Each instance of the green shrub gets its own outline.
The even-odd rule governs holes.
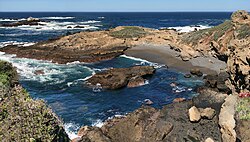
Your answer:
[[[111,34],[110,35],[117,38],[131,38],[142,37],[146,35],[148,33],[144,31],[145,30],[139,27],[137,27],[127,26],[126,28],[125,26],[122,30],[111,32]]]
[[[246,38],[250,36],[250,26],[246,24],[242,25],[237,31],[238,33],[237,38],[240,39]]]
[[[239,115],[239,118],[242,120],[250,120],[250,98],[243,98],[241,99],[240,99],[239,103],[238,101],[237,107],[236,109]]]

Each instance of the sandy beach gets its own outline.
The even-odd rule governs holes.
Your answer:
[[[176,70],[181,72],[184,73],[188,73],[192,68],[196,68],[200,69],[203,73],[208,74],[214,74],[218,73],[222,70],[226,70],[226,63],[212,57],[199,57],[192,59],[188,61],[183,61],[179,56],[180,53],[169,48],[171,47],[168,46],[158,45],[144,44],[142,45],[134,47],[129,49],[124,53],[128,56],[130,56],[147,60],[151,62],[153,62],[167,65],[170,69]]]

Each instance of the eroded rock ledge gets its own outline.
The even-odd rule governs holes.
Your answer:
[[[87,80],[90,85],[92,86],[101,85],[102,88],[107,89],[117,89],[128,86],[129,87],[137,87],[143,85],[144,85],[145,81],[144,77],[148,75],[152,75],[153,74],[155,70],[154,67],[150,66],[133,66],[135,67],[125,68],[115,68],[100,72],[94,75],[94,76]]]
[[[88,141],[92,142],[96,141],[101,142],[114,142],[119,141],[134,142],[136,141],[141,142],[164,141],[168,142],[193,141],[204,141],[208,138],[212,139],[219,142],[221,141],[221,135],[220,130],[218,126],[218,115],[220,111],[220,108],[224,100],[227,95],[206,89],[199,90],[201,94],[197,97],[193,98],[193,100],[170,104],[166,106],[159,110],[148,106],[144,106],[129,114],[125,117],[110,119],[112,120],[107,120],[101,128],[94,127],[90,127],[86,126],[81,128],[78,133],[79,137],[72,141],[77,142],[83,142]],[[211,117],[210,119],[204,118],[200,120],[196,123],[191,122],[189,119],[188,110],[193,106],[200,108],[213,108],[216,112],[215,116]]]

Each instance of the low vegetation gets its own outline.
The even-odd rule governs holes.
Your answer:
[[[198,44],[199,40],[200,40],[205,37],[208,37],[213,36],[212,39],[216,41],[221,37],[228,31],[230,31],[233,27],[232,23],[229,20],[217,26],[207,29],[205,29],[197,31],[192,32],[187,34],[183,36],[183,42],[190,44],[190,43],[194,45]]]
[[[241,120],[250,120],[250,98],[248,97],[246,98],[241,98],[240,101],[239,101],[236,109],[239,117]]]
[[[18,84],[17,79],[17,75],[16,70],[12,67],[10,63],[0,61],[0,122],[0,141],[15,141],[19,142],[28,141],[36,142],[45,141],[60,141],[65,142],[70,141],[62,126],[60,121],[52,111],[52,110],[47,107],[43,100],[33,100],[27,92]]]
[[[148,32],[144,31],[145,30],[139,27],[127,26],[120,30],[111,32],[111,36],[118,38],[136,38],[145,36],[147,33]]]
[[[10,65],[11,64],[3,61],[0,61],[0,86],[3,86],[1,87],[5,86],[5,87],[9,86],[13,83],[17,81],[17,77],[16,79],[17,75],[16,72],[15,72],[13,67]]]
[[[238,35],[237,36],[238,39],[242,39],[246,38],[250,36],[250,26],[247,24],[245,24],[241,26],[237,31]]]

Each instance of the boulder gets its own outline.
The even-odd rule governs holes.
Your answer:
[[[204,108],[206,109],[199,108],[200,113],[202,118],[211,119],[209,120],[214,119],[212,118],[216,115],[216,111],[214,109],[210,108]]]
[[[154,103],[149,99],[145,99],[144,102],[144,104],[148,105],[152,105]]]
[[[186,100],[185,98],[175,98],[173,101],[173,103],[178,103],[182,102]]]
[[[44,25],[38,22],[41,22],[41,20],[37,18],[35,18],[29,17],[28,19],[21,21],[9,23],[5,23],[0,25],[0,26],[5,27],[15,27],[25,25],[31,25],[29,26],[38,25]]]
[[[132,78],[131,78],[128,83],[127,86],[128,87],[130,88],[137,87],[141,86],[145,84],[145,79],[141,78],[143,77],[137,76]]]
[[[190,108],[189,111],[189,118],[191,122],[197,122],[201,119],[201,115],[198,109],[194,106]]]
[[[199,70],[201,69],[193,68],[195,69],[191,69],[190,72],[192,75],[195,75],[199,77],[203,76],[203,73]]]
[[[152,75],[153,74],[155,70],[154,67],[150,66],[133,66],[135,67],[125,68],[117,68],[111,69],[101,72],[97,73],[89,79],[87,81],[91,84],[89,85],[94,86],[97,84],[101,84],[102,88],[107,89],[117,89],[128,86],[129,84],[129,87],[135,87],[142,84],[142,80],[144,85],[144,81],[143,77],[148,75]]]
[[[208,138],[204,141],[207,142],[213,142],[215,141],[211,138]]]

